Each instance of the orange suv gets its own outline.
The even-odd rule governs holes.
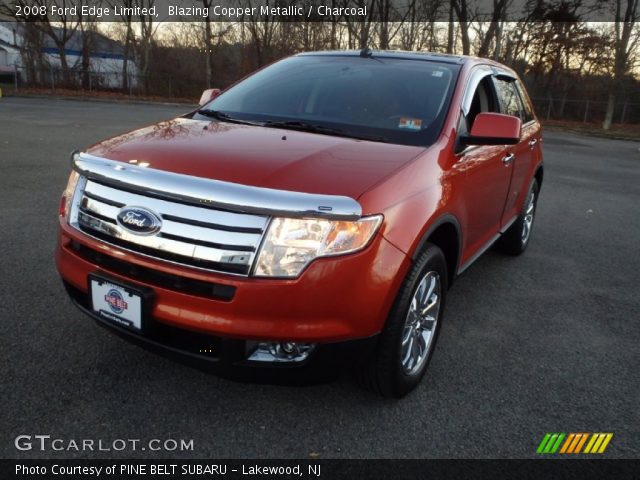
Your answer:
[[[55,261],[73,302],[102,325],[137,343],[225,372],[275,380],[287,374],[303,379],[321,365],[356,368],[365,384],[385,395],[401,397],[418,385],[431,358],[443,316],[447,291],[456,277],[495,242],[508,253],[521,254],[529,244],[543,173],[540,126],[521,82],[511,69],[490,60],[422,53],[365,51],[303,53],[277,62],[225,89],[205,91],[200,107],[187,115],[111,138],[72,155],[73,170],[60,204],[60,232]]]

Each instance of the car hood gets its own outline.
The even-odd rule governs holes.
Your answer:
[[[113,160],[147,162],[150,168],[247,185],[302,192],[341,195],[357,198],[372,186],[418,155],[424,148],[389,144],[265,127],[178,118],[108,139],[89,148],[87,153]]]

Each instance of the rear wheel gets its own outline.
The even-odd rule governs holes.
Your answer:
[[[534,222],[539,190],[537,180],[533,179],[524,206],[518,218],[502,236],[497,244],[498,248],[504,252],[513,255],[518,255],[524,252],[528,245],[530,240]]]
[[[373,355],[360,368],[360,379],[364,386],[385,396],[400,398],[412,391],[420,382],[432,357],[439,331],[443,312],[448,282],[446,262],[442,249],[428,243],[404,281]]]

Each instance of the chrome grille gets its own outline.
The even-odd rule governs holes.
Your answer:
[[[79,201],[73,205],[77,210],[72,217],[72,225],[87,234],[112,244],[146,255],[190,266],[228,273],[248,275],[269,220],[269,216],[232,212],[205,206],[201,207],[176,202],[170,199],[164,199],[157,195],[135,193],[87,179],[84,189],[79,193]],[[132,233],[121,227],[116,220],[120,209],[125,206],[145,207],[162,218],[162,227],[156,235],[144,236]]]

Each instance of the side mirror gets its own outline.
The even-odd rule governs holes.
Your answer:
[[[520,142],[521,121],[519,118],[507,115],[487,112],[478,114],[473,123],[470,134],[461,137],[461,141],[466,145],[514,145]]]
[[[221,93],[221,89],[217,88],[213,88],[215,89],[208,89],[203,92],[200,98],[199,102],[199,106],[202,106],[209,102],[215,98]]]

